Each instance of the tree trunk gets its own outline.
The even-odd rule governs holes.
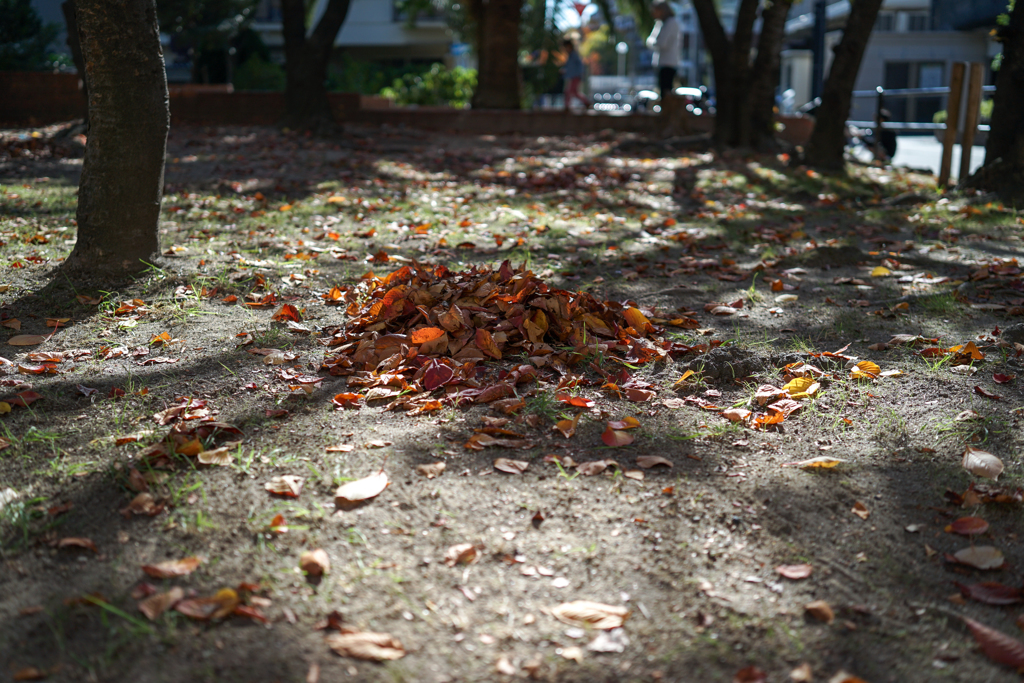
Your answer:
[[[76,245],[62,267],[67,270],[113,277],[145,269],[143,260],[152,259],[159,250],[158,229],[169,115],[166,75],[159,37],[155,0],[77,0],[76,15],[89,90],[89,132],[79,190]]]
[[[285,44],[286,65],[285,116],[281,125],[294,129],[330,132],[336,128],[327,93],[326,85],[328,65],[336,37],[348,14],[350,0],[329,0],[327,7],[313,31],[307,37],[306,18],[306,4],[304,0],[282,0],[283,35]]]
[[[472,98],[472,108],[477,109],[517,109],[521,108],[522,90],[521,77],[518,60],[521,11],[522,0],[472,0],[471,8],[477,28],[478,82]]]
[[[757,56],[752,66],[750,60],[754,25],[757,18],[759,0],[741,0],[737,13],[736,28],[732,40],[728,38],[722,26],[713,0],[694,0],[694,5],[708,51],[711,55],[715,81],[716,109],[713,139],[715,145],[721,147],[748,146],[763,146],[774,137],[774,97],[785,19],[792,0],[777,0],[763,10],[762,32],[759,37]]]
[[[75,7],[75,0],[65,0],[61,5],[62,12],[65,18],[67,34],[66,42],[71,53],[73,62],[82,84],[83,96],[88,107],[88,85],[86,77],[85,62],[82,53]]]
[[[853,89],[863,56],[883,0],[857,0],[851,4],[851,11],[841,40],[836,49],[829,75],[824,85],[821,105],[818,109],[814,128],[808,147],[805,160],[809,165],[831,171],[841,171],[845,168],[843,154],[846,141],[846,121],[849,115]]]
[[[740,135],[740,144],[758,149],[765,149],[774,142],[775,131],[774,108],[775,100],[774,95],[780,79],[780,55],[786,19],[793,0],[775,0],[762,12],[762,26],[757,45],[757,54],[752,71],[750,92],[747,98],[749,113],[745,118],[746,124]]]
[[[997,74],[991,125],[986,146],[985,164],[962,184],[967,187],[997,192],[1003,201],[1017,207],[1024,206],[1024,9],[1016,4],[1010,15],[1009,24],[998,31],[1003,44],[1003,57]]]

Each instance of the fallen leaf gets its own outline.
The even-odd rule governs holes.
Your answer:
[[[574,396],[564,393],[558,393],[556,396],[556,400],[571,406],[584,408],[588,409],[594,407],[595,403],[593,400],[580,396]]]
[[[1002,400],[1002,397],[994,394],[990,392],[979,386],[974,386],[974,393],[989,399],[994,400]]]
[[[864,520],[868,519],[870,512],[862,502],[856,501],[851,511],[854,514]]]
[[[452,567],[458,565],[466,565],[476,563],[480,558],[479,548],[475,545],[471,543],[465,543],[452,546],[447,550],[444,559],[445,566]]]
[[[811,666],[809,663],[805,662],[791,671],[789,675],[790,680],[794,683],[812,683],[813,679],[813,671]]]
[[[340,509],[350,509],[363,502],[379,495],[389,484],[387,474],[382,470],[364,478],[341,485],[335,492],[335,506]]]
[[[1016,639],[967,617],[961,617],[970,630],[972,634],[986,656],[993,661],[1020,670],[1024,665],[1024,643]]]
[[[991,569],[995,569],[1003,566],[1005,559],[1002,552],[992,546],[972,546],[956,552],[953,556],[957,562],[983,570]]]
[[[522,474],[529,466],[529,462],[525,461],[502,458],[499,458],[494,461],[493,466],[496,470],[511,474]]]
[[[801,564],[797,565],[781,565],[776,567],[775,571],[785,578],[796,580],[805,579],[811,575],[813,568],[810,564]]]
[[[887,268],[883,266],[876,266],[871,272],[871,277],[884,277],[890,275],[891,271]]]
[[[823,600],[817,600],[809,603],[804,606],[805,611],[812,617],[822,622],[829,624],[833,623],[835,616],[833,611],[829,604]]]
[[[985,451],[967,445],[962,460],[962,467],[972,473],[979,476],[997,480],[1004,468],[1003,462],[997,457]]]
[[[407,654],[399,641],[387,633],[363,632],[350,632],[348,633],[334,633],[327,636],[326,643],[334,652],[342,656],[371,661],[398,660]]]
[[[576,468],[579,473],[585,476],[592,476],[600,473],[609,467],[618,467],[618,463],[614,460],[608,459],[591,461],[578,464]]]
[[[964,517],[956,520],[946,528],[949,532],[967,536],[978,535],[985,533],[989,528],[989,523],[984,519],[977,517]]]
[[[608,630],[621,627],[630,615],[630,611],[624,607],[610,605],[589,601],[579,600],[567,603],[563,603],[551,609],[551,614],[557,619],[572,626],[587,627],[604,630]]]
[[[766,672],[755,665],[750,665],[738,671],[733,678],[733,683],[767,683],[768,679]]]
[[[167,610],[175,606],[178,602],[184,598],[184,590],[180,587],[173,587],[170,591],[154,594],[140,601],[137,606],[138,610],[144,614],[150,621],[154,621]]]
[[[202,557],[196,556],[193,556],[182,559],[162,562],[154,565],[144,565],[140,568],[148,575],[157,579],[166,579],[189,575],[205,561]]]
[[[615,430],[608,426],[601,436],[601,439],[605,445],[614,448],[629,445],[634,442],[634,437],[627,432],[619,430]]]
[[[421,464],[416,467],[416,472],[421,476],[423,476],[429,480],[441,475],[446,468],[446,463],[439,461],[433,463]]]
[[[730,408],[723,411],[719,414],[733,422],[742,422],[749,418],[752,413],[749,409],[738,408]]]
[[[40,344],[46,341],[50,337],[42,335],[17,335],[10,338],[7,343],[13,346],[27,346]]]
[[[637,418],[629,416],[622,420],[610,421],[607,423],[609,427],[615,430],[626,430],[640,427],[641,425],[640,421]]]
[[[1006,384],[1012,382],[1015,378],[1015,374],[1011,374],[993,373],[993,381],[999,384]]]
[[[564,419],[559,421],[554,425],[553,429],[561,433],[566,438],[571,438],[575,433],[579,421],[583,413],[578,413],[572,420]]]
[[[354,450],[354,445],[348,444],[339,444],[341,445],[330,446],[326,448],[326,452],[332,453],[337,452],[350,452]]]
[[[318,577],[329,572],[331,563],[326,551],[319,549],[303,552],[300,557],[299,564],[301,570],[311,577]]]
[[[1019,588],[1010,587],[997,582],[985,582],[969,585],[954,582],[963,596],[986,604],[1002,606],[1024,602],[1024,596]]]
[[[61,549],[66,548],[79,548],[89,550],[95,553],[99,552],[94,542],[90,539],[82,537],[68,537],[60,539],[57,543],[57,547]]]
[[[298,497],[301,492],[303,485],[303,478],[292,475],[283,475],[272,479],[264,485],[266,490],[270,493],[287,497]]]
[[[784,463],[780,466],[785,467],[798,467],[802,469],[830,469],[847,461],[830,456],[819,456],[810,459],[799,461]]]
[[[851,379],[863,379],[872,380],[878,378],[881,372],[880,366],[870,361],[862,361],[857,363],[851,371]]]
[[[652,456],[646,455],[644,456],[637,456],[636,461],[638,466],[644,469],[649,469],[656,466],[665,466],[670,468],[673,466],[672,462],[661,456]]]
[[[214,596],[206,598],[194,598],[181,600],[174,606],[175,610],[193,619],[204,621],[208,620],[221,619],[232,614],[235,608],[240,604],[240,600],[235,590],[228,588],[222,588]]]

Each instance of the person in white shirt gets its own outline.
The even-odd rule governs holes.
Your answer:
[[[674,83],[681,57],[681,26],[668,2],[658,1],[653,4],[651,9],[652,15],[656,20],[652,32],[646,42],[647,47],[655,51],[652,64],[658,68],[658,82],[660,91],[663,98],[673,91]]]

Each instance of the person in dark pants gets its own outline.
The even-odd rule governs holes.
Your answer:
[[[655,51],[652,64],[658,69],[658,83],[662,98],[672,93],[674,88],[674,84],[681,58],[681,28],[670,5],[666,2],[659,1],[652,5],[651,12],[656,21],[651,34],[646,42],[647,47]]]

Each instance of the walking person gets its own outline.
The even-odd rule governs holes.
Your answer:
[[[673,92],[677,70],[680,64],[682,47],[681,40],[681,26],[668,2],[658,1],[653,4],[651,9],[652,15],[656,20],[652,32],[646,42],[647,47],[655,51],[652,63],[658,70],[658,83],[662,101]]]
[[[566,60],[561,70],[565,84],[564,97],[564,107],[567,114],[571,109],[572,100],[576,99],[582,103],[585,109],[590,108],[590,102],[580,91],[580,87],[584,73],[584,66],[572,39],[567,38],[563,40],[563,48],[566,54]]]

